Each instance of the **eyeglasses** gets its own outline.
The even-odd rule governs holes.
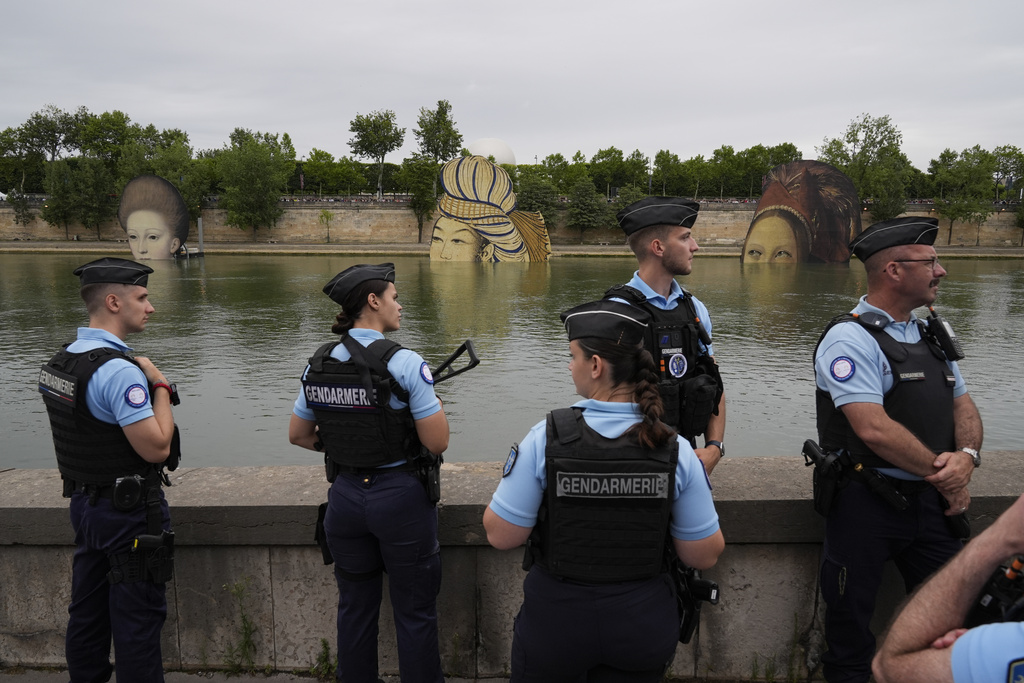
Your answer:
[[[930,269],[934,270],[938,266],[939,262],[939,258],[937,256],[927,259],[907,259],[897,260],[894,262],[900,263],[915,262],[926,263],[930,264]]]

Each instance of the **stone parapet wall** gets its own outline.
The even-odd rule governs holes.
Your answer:
[[[166,669],[223,669],[229,649],[239,644],[242,610],[255,625],[256,667],[283,670],[309,670],[325,639],[334,653],[336,586],[312,540],[317,507],[327,496],[322,467],[178,469],[168,492],[176,538],[176,576],[168,586],[169,616],[162,635]],[[816,669],[822,646],[817,570],[823,527],[810,502],[810,471],[799,457],[725,459],[713,473],[714,494],[727,546],[717,566],[704,574],[721,585],[721,604],[704,609],[701,631],[692,645],[678,647],[672,675],[710,680],[748,680],[754,670],[790,680],[807,680]],[[508,676],[513,619],[522,600],[522,550],[498,551],[487,546],[480,519],[500,476],[500,463],[446,463],[442,475],[443,497],[439,509],[443,570],[439,614],[442,661],[448,675],[470,679]],[[73,544],[67,509],[56,470],[15,470],[0,471],[0,660],[5,666],[62,666]],[[971,519],[977,533],[1024,491],[1024,453],[989,453],[972,481]],[[398,672],[393,623],[386,597],[381,619],[381,672]],[[895,572],[889,572],[875,623],[880,629],[902,594]]]
[[[284,213],[274,227],[257,229],[255,242],[291,244],[414,244],[420,242],[414,213],[405,204],[328,202],[282,202]],[[116,220],[107,221],[98,231],[78,225],[69,225],[66,238],[63,226],[51,226],[37,217],[28,227],[14,224],[14,210],[4,202],[0,202],[0,241],[61,241],[66,240],[126,242],[126,237]],[[703,203],[695,230],[700,245],[729,246],[742,244],[756,207],[755,203],[712,203]],[[1015,213],[1011,209],[994,212],[983,224],[958,223],[954,225],[950,241],[948,221],[941,220],[937,245],[973,246],[980,240],[979,246],[1000,247],[1021,245],[1022,230],[1015,225]],[[254,242],[252,229],[241,230],[225,224],[226,211],[210,205],[202,210],[204,244]],[[571,245],[580,243],[580,233],[565,226],[565,211],[560,211],[555,217],[547,217],[552,244]],[[624,238],[616,226],[584,232],[582,244],[623,244]],[[908,205],[908,215],[936,216],[930,204]],[[198,246],[197,226],[191,225],[188,246]],[[425,224],[422,242],[429,243],[432,220]],[[320,222],[324,210],[332,216],[327,224]],[[870,214],[863,214],[864,228],[871,224]]]

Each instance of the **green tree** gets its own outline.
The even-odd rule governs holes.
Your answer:
[[[993,153],[996,163],[995,178],[995,198],[998,202],[1000,196],[1000,188],[1005,192],[1012,190],[1016,181],[1024,177],[1024,154],[1018,147],[1011,145],[1005,145],[994,148]]]
[[[54,161],[63,157],[64,153],[79,149],[81,130],[90,115],[87,109],[81,107],[74,113],[67,112],[51,104],[45,106],[42,110],[33,113],[21,127],[27,146],[41,154],[48,161]]]
[[[325,226],[327,231],[327,242],[330,243],[330,225],[334,218],[334,213],[325,208],[320,211],[318,218],[319,223]]]
[[[373,160],[377,165],[377,198],[382,198],[383,190],[384,159],[387,154],[400,148],[404,142],[405,129],[397,126],[395,113],[390,110],[379,110],[367,115],[358,114],[350,123],[350,131],[354,137],[348,143],[356,156]]]
[[[329,194],[337,193],[340,179],[339,167],[332,154],[313,147],[310,152],[309,158],[302,163],[302,170],[305,179],[304,184],[311,188],[315,187],[318,194],[322,194],[325,188]]]
[[[839,138],[825,138],[821,147],[817,148],[819,160],[835,167],[847,175],[853,183],[861,200],[870,202],[870,211],[875,222],[895,217],[906,211],[906,181],[911,164],[901,150],[902,134],[888,116],[872,117],[865,113],[859,118],[851,121],[845,133]]]
[[[446,100],[439,100],[436,110],[430,110],[424,107],[420,109],[420,113],[417,123],[418,127],[413,131],[419,145],[419,156],[431,159],[435,165],[433,176],[433,192],[436,197],[436,188],[439,166],[457,156],[462,146],[463,137],[456,128],[456,124],[451,117],[451,104]]]
[[[692,197],[695,201],[700,195],[701,185],[710,183],[712,178],[711,167],[709,163],[704,159],[703,155],[698,155],[687,160],[681,164],[680,173],[682,182],[683,194],[689,194],[688,190],[692,189]]]
[[[611,214],[607,201],[596,189],[593,183],[587,179],[581,179],[571,188],[567,213],[567,226],[572,229],[578,230],[582,245],[585,231],[606,226],[611,222]]]
[[[645,197],[651,181],[649,176],[650,159],[643,154],[639,149],[635,149],[623,162],[623,175],[624,183],[634,188],[639,188],[643,190]]]
[[[945,186],[945,198],[935,200],[936,213],[949,221],[949,230],[947,238],[947,245],[951,244],[952,232],[955,221],[961,221],[977,224],[976,246],[980,244],[980,224],[995,210],[989,195],[992,179],[997,169],[997,160],[993,154],[977,146],[963,150],[949,165],[941,165],[934,159],[930,168],[936,168],[937,180]],[[943,156],[948,161],[951,157],[947,154]]]
[[[102,159],[91,157],[86,157],[79,160],[77,167],[72,175],[72,185],[74,196],[75,216],[84,227],[95,229],[98,240],[101,236],[100,229],[103,223],[112,218],[116,213],[114,177]]]
[[[12,206],[15,214],[15,224],[27,226],[33,221],[34,215],[32,211],[27,197],[16,188],[7,193],[6,202]]]
[[[9,127],[0,132],[0,190],[9,190],[16,189],[20,192],[41,192],[43,179],[45,175],[45,157],[43,153],[32,147],[22,127],[16,128]]]
[[[188,209],[191,221],[196,222],[200,216],[202,200],[208,195],[212,194],[215,180],[214,164],[193,158],[193,151],[185,137],[164,138],[164,142],[156,149],[151,160],[152,169],[155,174],[168,180],[178,189]]]
[[[742,177],[746,186],[748,199],[753,197],[756,187],[758,196],[761,192],[762,182],[765,175],[773,168],[770,150],[762,145],[758,144],[740,152],[736,158],[738,175]]]
[[[628,185],[621,188],[612,206],[612,211],[617,211],[627,206],[648,196],[644,188]]]
[[[724,198],[724,192],[727,185],[731,186],[738,175],[739,164],[733,147],[728,145],[724,145],[715,150],[708,169],[711,180],[719,187],[719,199]]]
[[[295,152],[287,133],[283,134],[280,141],[277,134],[263,133],[236,128],[231,135],[231,143],[217,156],[217,163],[223,180],[221,206],[227,210],[226,224],[242,229],[252,228],[254,242],[260,227],[270,228],[283,213],[279,203],[295,165]]]
[[[611,198],[611,189],[623,185],[623,176],[624,160],[622,151],[614,147],[600,150],[592,157],[590,164],[590,174],[596,187],[603,191],[606,197]]]
[[[557,190],[553,182],[543,175],[536,173],[530,173],[521,178],[517,191],[517,206],[520,211],[538,212],[542,214],[549,229],[553,228],[558,211],[561,207]]]
[[[139,142],[142,130],[131,121],[128,115],[117,110],[96,115],[88,115],[83,124],[79,136],[79,144],[83,155],[99,159],[103,161],[112,177],[117,173],[117,167],[123,150],[132,142]]]
[[[569,163],[562,154],[557,153],[546,156],[542,161],[541,165],[545,171],[548,179],[552,184],[559,195],[566,194],[570,186],[567,183]]]
[[[69,223],[75,219],[75,191],[72,175],[72,163],[67,160],[60,159],[46,163],[44,186],[44,191],[48,195],[40,214],[44,221],[55,226],[63,226],[66,239],[70,239],[69,232]]]
[[[802,160],[802,154],[793,143],[786,142],[767,148],[768,154],[768,158],[769,170],[779,165]]]
[[[654,186],[660,186],[660,194],[663,196],[669,196],[669,191],[676,192],[676,186],[679,181],[679,177],[681,172],[681,161],[677,155],[666,150],[661,150],[655,155],[652,177],[652,182]]]
[[[423,229],[426,222],[430,221],[437,204],[437,196],[436,183],[438,172],[438,165],[433,158],[419,153],[404,160],[398,175],[398,181],[410,196],[409,205],[417,219],[418,235],[418,242],[423,243]]]

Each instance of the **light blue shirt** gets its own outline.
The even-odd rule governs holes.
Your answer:
[[[546,487],[546,421],[542,421],[533,427],[520,444],[511,471],[502,478],[489,506],[494,513],[507,522],[530,529],[536,525],[538,513]],[[687,442],[677,437],[679,453],[675,479],[670,530],[672,537],[681,540],[699,540],[711,536],[719,529],[718,516],[713,503],[710,483],[703,465]],[[573,406],[583,408],[583,416],[587,425],[606,438],[616,438],[641,420],[636,403],[618,402],[606,402],[586,398]]]
[[[142,370],[134,364],[121,358],[116,358],[106,362],[99,367],[88,382],[86,394],[86,404],[93,416],[103,422],[124,427],[154,415],[149,394],[148,382]],[[106,330],[84,327],[78,328],[76,341],[67,346],[67,352],[81,353],[101,348],[112,348],[127,354],[133,350],[125,342]]]
[[[641,292],[652,305],[663,310],[673,310],[683,302],[684,290],[674,278],[672,281],[670,292],[667,298],[654,291],[639,275],[639,271],[635,271],[632,279],[626,284]],[[709,338],[712,338],[712,324],[707,307],[696,297],[691,295],[698,319],[708,333]],[[703,342],[699,342],[702,349],[709,355],[714,355],[713,345],[704,346]],[[627,302],[618,298],[614,299],[620,301]]]
[[[433,381],[429,368],[421,356],[408,349],[401,349],[392,356],[387,365],[388,370],[403,389],[409,392],[409,404],[392,395],[388,404],[395,409],[401,409],[408,406],[414,420],[422,419],[441,411],[441,405],[434,392]],[[384,339],[384,335],[378,331],[366,328],[352,328],[348,334],[365,348],[375,340]],[[304,394],[301,389],[294,404],[293,412],[296,416],[309,421],[315,421],[315,416],[312,410],[308,408]],[[343,344],[338,344],[331,352],[330,356],[341,361],[349,360],[351,356]],[[304,379],[309,369],[308,364],[303,374]]]
[[[953,679],[955,683],[988,683],[998,681],[1017,683],[1024,680],[1024,625],[1020,621],[984,625],[970,630],[954,642],[951,657]]]
[[[871,403],[883,405],[885,395],[893,386],[893,375],[887,359],[872,333],[853,321],[835,325],[828,331],[818,347],[815,359],[816,387],[829,393],[836,408],[851,403]],[[871,312],[883,315],[890,321],[883,331],[898,342],[915,343],[922,339],[915,314],[908,322],[897,322],[886,312],[867,303],[865,294],[852,312],[857,314]],[[955,398],[968,392],[956,362],[946,361],[955,378],[953,394]],[[905,478],[914,476],[896,468],[883,468],[884,473]]]

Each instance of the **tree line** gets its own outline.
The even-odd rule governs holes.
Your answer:
[[[194,221],[205,198],[216,196],[231,226],[254,231],[272,227],[281,214],[281,195],[387,193],[408,194],[421,234],[436,205],[438,171],[443,163],[466,152],[448,100],[439,100],[435,108],[421,107],[413,133],[419,149],[399,164],[385,162],[386,156],[403,146],[406,132],[391,109],[359,114],[350,122],[350,158],[314,148],[306,158],[298,159],[290,135],[235,128],[222,149],[194,150],[185,131],[135,123],[122,111],[93,114],[83,106],[70,113],[49,104],[31,115],[23,124],[0,131],[0,188],[10,188],[7,201],[14,207],[17,221],[27,224],[34,218],[26,194],[44,194],[48,198],[40,212],[44,221],[66,228],[74,221],[96,230],[115,213],[118,194],[127,182],[138,175],[151,172],[167,179],[179,188]],[[542,212],[550,220],[563,211],[568,227],[580,232],[613,224],[614,209],[650,194],[719,199],[760,197],[762,178],[775,166],[804,158],[794,144],[786,142],[772,146],[758,145],[739,151],[724,144],[706,158],[701,154],[685,160],[668,150],[661,150],[651,159],[638,149],[628,154],[612,145],[587,158],[578,150],[570,159],[556,152],[535,163],[508,167],[522,210]],[[981,222],[993,209],[993,203],[1018,197],[1024,176],[1024,152],[1009,144],[987,151],[978,146],[960,151],[945,149],[924,172],[914,167],[902,151],[902,134],[888,116],[862,115],[850,122],[846,130],[816,147],[817,157],[848,175],[875,221],[903,214],[908,198],[933,198],[938,214],[949,221],[950,235],[955,221]],[[1024,230],[1024,211],[1018,210],[1018,224]]]

